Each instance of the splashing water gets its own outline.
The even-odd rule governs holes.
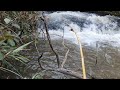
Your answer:
[[[105,42],[109,43],[114,46],[119,46],[120,44],[120,24],[119,22],[120,18],[113,16],[108,15],[104,16],[101,16],[94,14],[82,12],[78,12],[66,11],[62,12],[64,11],[60,12],[55,12],[45,15],[49,18],[48,20],[48,24],[49,32],[53,40],[61,37],[57,36],[58,35],[63,36],[63,30],[64,32],[64,38],[68,40],[72,41],[72,42],[77,44],[77,42],[74,34],[70,31],[70,28],[71,26],[80,37],[83,44],[85,44],[89,45],[94,46],[95,43],[99,41],[100,42]]]
[[[61,11],[58,12],[46,13],[45,14],[47,18],[48,29],[56,51],[58,51],[60,57],[61,56],[65,57],[63,56],[63,52],[66,53],[64,49],[61,44],[62,40],[61,41],[59,40],[63,35],[63,30],[64,32],[64,38],[67,39],[66,41],[66,45],[68,45],[71,50],[70,50],[69,54],[70,58],[68,60],[68,64],[67,62],[69,68],[77,70],[76,68],[80,68],[79,59],[79,51],[78,47],[75,48],[74,46],[78,44],[75,36],[73,32],[71,30],[70,32],[71,26],[80,38],[83,48],[85,60],[86,68],[87,72],[89,72],[94,76],[97,78],[120,78],[120,18],[118,17],[108,15],[104,16],[100,16],[95,14],[83,12]],[[39,30],[44,27],[41,24],[38,30]],[[75,44],[67,43],[67,40],[68,40]],[[62,57],[61,60],[63,60]],[[76,64],[75,66],[73,65]]]

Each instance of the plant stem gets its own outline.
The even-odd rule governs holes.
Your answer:
[[[80,53],[82,64],[83,77],[83,79],[86,79],[86,72],[85,68],[84,57],[83,53],[82,46],[80,42],[80,38],[78,37],[76,32],[73,30],[72,30],[76,36],[77,38],[78,43],[80,47]]]

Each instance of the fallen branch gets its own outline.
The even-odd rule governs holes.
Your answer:
[[[66,69],[62,68],[54,69],[56,68],[52,69],[53,68],[49,69],[48,69],[42,66],[41,61],[42,59],[39,58],[39,60],[38,58],[40,66],[43,70],[48,71],[53,71],[62,73],[68,75],[75,77],[79,79],[82,79],[84,77],[82,75],[78,73],[71,70]],[[87,72],[87,76],[86,79],[91,79],[89,78],[94,79],[96,79],[88,73]]]
[[[65,68],[52,69],[45,69],[42,65],[42,68],[46,71],[53,71],[62,73],[68,75],[75,77],[79,79],[82,79],[82,75],[78,73],[71,70],[63,69]]]
[[[48,41],[51,49],[55,55],[57,60],[58,68],[60,67],[60,63],[58,54],[57,54],[53,48],[52,44],[51,43],[50,34],[49,36],[48,30],[47,23],[45,19],[45,16],[43,16],[43,13],[41,19],[44,23],[45,29],[47,36]]]
[[[56,70],[55,71],[68,75],[73,76],[77,78],[82,79],[82,75],[78,73],[71,70],[63,69],[65,68],[60,68]]]

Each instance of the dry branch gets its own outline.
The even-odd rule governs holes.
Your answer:
[[[42,59],[43,54],[43,52],[38,58],[38,63],[41,69],[44,69],[41,64],[40,61],[41,57]]]
[[[61,67],[62,69],[67,59],[68,53],[69,53],[69,49],[68,49],[65,55],[65,57],[61,65]]]
[[[62,73],[68,75],[81,79],[83,78],[84,79],[88,79],[88,76],[90,79],[91,75],[87,73],[87,77],[86,74],[85,69],[84,58],[82,48],[79,37],[77,36],[76,31],[75,33],[73,29],[73,31],[75,34],[77,38],[78,42],[80,46],[80,53],[82,61],[82,67],[83,75],[82,75],[79,73],[75,72],[71,70],[64,69],[63,67],[67,59],[67,58],[69,51],[68,47],[64,44],[64,34],[63,37],[63,42],[62,43],[65,48],[67,48],[67,53],[66,51],[65,57],[61,65],[61,68],[60,65],[59,58],[57,53],[55,52],[51,43],[50,34],[49,36],[48,30],[47,23],[44,16],[42,15],[41,19],[44,23],[45,29],[47,36],[47,38],[49,42],[50,47],[56,56],[58,65],[58,68],[54,69],[56,68],[52,69],[47,69],[42,66],[41,62],[41,58],[43,54],[41,54],[41,55],[38,59],[39,64],[41,68],[47,71],[53,71]],[[94,77],[91,78],[94,79]]]
[[[60,63],[58,54],[57,54],[53,48],[51,41],[50,36],[48,32],[47,21],[46,23],[45,16],[43,16],[43,13],[41,19],[44,23],[45,29],[47,36],[48,41],[51,49],[56,56],[58,67],[60,67]]]
[[[66,47],[68,49],[65,55],[65,57],[61,65],[61,67],[62,69],[64,65],[67,59],[67,58],[69,51],[68,47],[64,44],[64,29],[63,32],[63,42],[62,43],[65,49]]]
[[[62,68],[54,69],[56,68],[52,69],[46,69],[46,68],[42,66],[41,62],[42,58],[41,60],[43,54],[43,52],[40,57],[38,59],[39,64],[42,70],[51,71],[59,72],[64,74],[69,75],[75,77],[79,79],[82,79],[83,78],[81,74],[78,73],[71,70],[66,69]],[[85,78],[90,79],[88,78],[96,79],[89,74],[89,73],[87,73],[87,77]]]

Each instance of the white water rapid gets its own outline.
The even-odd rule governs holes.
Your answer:
[[[82,44],[91,45],[89,46],[94,46],[96,42],[105,42],[109,43],[114,46],[120,46],[120,21],[119,23],[120,18],[113,16],[108,15],[104,16],[101,16],[94,14],[82,12],[63,11],[58,11],[60,12],[55,12],[47,14],[45,14],[48,18],[48,24],[49,32],[51,36],[52,39],[56,39],[61,38],[57,35],[63,36],[63,29],[64,31],[64,38],[68,40],[72,41],[72,42],[77,44],[75,35],[70,31],[70,27],[72,27],[77,33],[81,40]]]

